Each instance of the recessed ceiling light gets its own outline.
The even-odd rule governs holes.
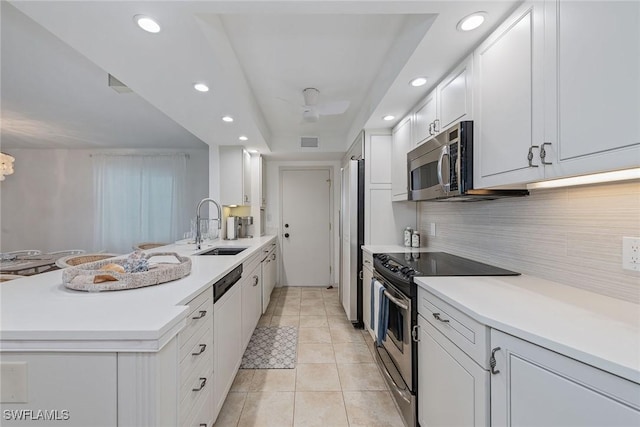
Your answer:
[[[487,13],[485,12],[476,12],[472,14],[465,17],[459,21],[456,28],[460,31],[470,31],[475,29],[479,27],[485,20]]]
[[[243,141],[247,141],[248,139],[248,137],[243,135],[242,134],[239,138],[239,140]]]
[[[194,85],[194,89],[200,92],[207,92],[209,91],[209,87],[206,84],[202,83],[195,83]]]
[[[425,77],[419,77],[412,80],[411,79],[410,85],[414,87],[418,87],[422,86],[426,84],[427,80]]]
[[[395,116],[391,115],[385,115],[383,118],[383,120],[387,121],[391,121],[391,120],[395,119]]]
[[[152,18],[148,16],[142,15],[135,15],[134,20],[140,28],[148,32],[152,33],[156,33],[160,32],[160,27],[158,23]]]
[[[229,123],[234,121],[234,119],[230,116],[223,116],[222,119],[224,122],[228,122]]]

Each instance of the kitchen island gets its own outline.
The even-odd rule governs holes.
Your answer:
[[[264,250],[275,246],[275,235],[250,239],[204,242],[200,251],[196,251],[195,244],[175,244],[153,249],[148,252],[175,252],[184,256],[195,255],[215,247],[248,247],[237,255],[193,256],[191,273],[182,279],[158,285],[123,291],[91,293],[68,290],[62,283],[62,271],[55,271],[3,283],[0,293],[0,355],[3,375],[2,398],[3,425],[29,425],[28,420],[36,424],[43,420],[36,416],[69,416],[64,425],[182,425],[190,423],[202,404],[201,392],[190,402],[190,389],[208,390],[206,376],[186,378],[187,371],[213,368],[213,351],[206,352],[206,344],[199,343],[198,339],[214,345],[212,312],[206,317],[206,311],[213,310],[213,284],[241,264],[258,265]],[[206,357],[190,359],[191,345],[202,350]],[[209,413],[202,425],[211,423],[217,414]],[[50,411],[43,415],[36,411]]]

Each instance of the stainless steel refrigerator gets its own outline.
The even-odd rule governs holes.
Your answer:
[[[349,320],[358,328],[363,328],[363,303],[362,298],[363,292],[362,273],[362,252],[361,247],[364,243],[364,159],[352,159],[342,168],[340,223],[340,299]]]

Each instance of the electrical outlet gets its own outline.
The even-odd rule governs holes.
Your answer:
[[[429,234],[431,236],[436,236],[436,224],[434,223],[430,223]]]
[[[635,271],[640,271],[640,238],[636,237],[623,237],[623,269]]]

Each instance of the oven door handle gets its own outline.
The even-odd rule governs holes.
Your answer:
[[[404,303],[393,296],[386,290],[385,289],[384,294],[385,296],[397,306],[402,309],[406,311],[410,310],[409,309],[408,305],[404,304]]]

